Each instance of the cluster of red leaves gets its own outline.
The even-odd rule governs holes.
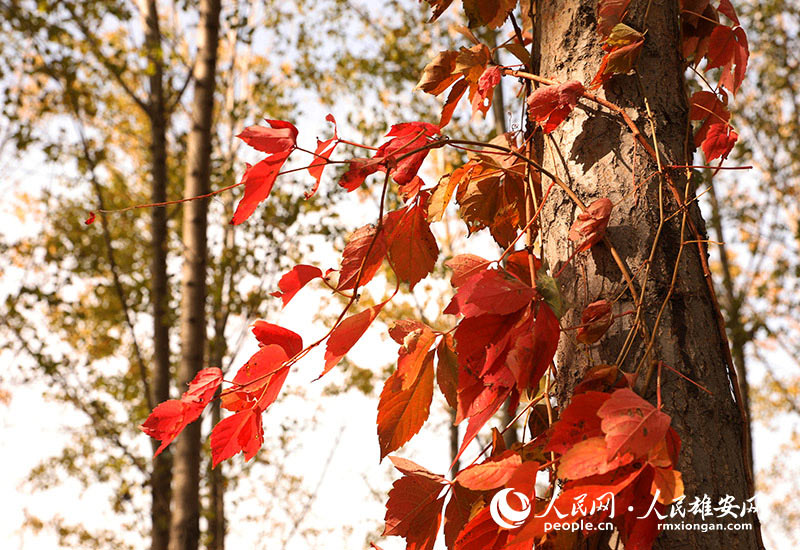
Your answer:
[[[438,95],[451,88],[443,108],[439,127],[445,127],[450,121],[458,103],[467,91],[474,117],[478,113],[485,114],[491,107],[494,89],[501,81],[502,69],[495,65],[490,65],[492,52],[486,45],[479,43],[468,49],[463,47],[458,51],[442,51],[425,67],[417,88],[432,95]]]
[[[681,475],[674,469],[681,442],[670,425],[670,417],[633,392],[629,386],[631,378],[612,366],[601,365],[592,369],[576,388],[572,401],[549,430],[545,424],[530,442],[507,449],[499,432],[493,431],[492,453],[480,463],[467,466],[450,481],[406,459],[389,457],[402,475],[394,484],[387,501],[384,534],[404,537],[410,550],[432,550],[443,518],[446,548],[457,550],[529,549],[533,545],[555,545],[565,534],[545,531],[545,523],[572,523],[583,519],[585,524],[612,521],[618,529],[625,547],[637,550],[649,549],[658,532],[659,517],[652,511],[663,513],[666,506],[684,493]],[[504,529],[492,519],[489,503],[500,490],[511,490],[524,494],[534,505],[527,520],[517,529]],[[535,493],[536,478],[550,452],[557,455],[558,477],[565,482],[554,500],[538,498]]]
[[[703,69],[707,72],[720,68],[719,85],[716,91],[697,92],[692,96],[690,118],[701,122],[695,134],[695,145],[701,147],[708,161],[727,157],[738,139],[738,134],[730,124],[730,113],[727,108],[727,91],[735,95],[743,81],[749,57],[749,48],[747,38],[736,13],[729,0],[721,0],[715,9],[710,0],[681,0],[681,19],[683,40],[683,55],[697,66],[705,59],[707,63]],[[720,13],[732,23],[726,26],[720,22]]]
[[[262,321],[256,321],[252,330],[261,347],[239,370],[232,380],[232,386],[221,393],[221,406],[234,413],[220,421],[213,429],[210,437],[213,466],[243,451],[247,460],[254,456],[263,443],[262,413],[276,400],[290,369],[288,361],[303,349],[302,339],[299,335],[285,328]],[[168,400],[158,405],[148,417],[141,427],[146,434],[161,441],[156,456],[172,442],[186,426],[198,419],[206,406],[210,402],[223,380],[223,375],[218,367],[205,368],[197,374],[180,400]]]
[[[463,7],[464,11],[468,18],[470,26],[478,26],[483,25],[493,28],[497,28],[502,25],[510,12],[517,6],[517,0],[485,0],[481,1],[471,0],[462,0]],[[438,19],[451,4],[454,0],[425,0],[433,9],[431,21]]]
[[[433,190],[428,209],[428,220],[439,221],[454,195],[460,208],[460,217],[465,221],[470,234],[487,227],[492,236],[501,247],[507,247],[516,237],[523,224],[525,212],[524,193],[526,166],[524,160],[512,153],[490,151],[483,154],[474,155],[472,159],[447,177],[442,179]],[[509,135],[500,135],[489,143],[502,146],[512,151],[518,151]]]

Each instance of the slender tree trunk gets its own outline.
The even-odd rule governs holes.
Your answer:
[[[231,226],[226,226],[223,237],[222,249],[219,255],[219,264],[215,272],[214,286],[211,290],[213,313],[213,333],[209,347],[209,365],[221,367],[227,351],[225,331],[229,314],[229,295],[233,286],[233,274],[236,268],[229,257],[234,247],[234,233]],[[209,502],[205,514],[208,523],[207,532],[207,550],[224,550],[226,525],[224,504],[225,482],[223,471],[224,463],[219,464],[216,468],[212,468],[212,461],[208,460],[207,475],[209,490]],[[217,398],[211,405],[212,424],[215,425],[222,419],[220,402]],[[226,203],[226,213],[233,214],[232,203]]]
[[[730,494],[740,503],[752,496],[745,448],[747,443],[740,406],[732,394],[733,375],[724,330],[720,330],[714,304],[701,261],[707,254],[694,243],[680,244],[697,239],[679,214],[664,223],[659,233],[661,205],[666,216],[680,209],[665,178],[656,174],[657,166],[618,116],[585,101],[553,137],[545,140],[544,165],[562,177],[586,204],[605,196],[615,203],[607,236],[631,274],[645,268],[633,283],[638,294],[646,284],[642,305],[643,321],[655,340],[650,357],[660,360],[711,391],[711,396],[665,369],[661,377],[664,406],[682,440],[680,465],[688,501],[707,495],[716,506],[720,498]],[[638,62],[638,75],[616,76],[598,93],[625,110],[652,144],[654,139],[644,103],[649,102],[662,165],[691,165],[687,124],[688,107],[679,45],[678,2],[671,0],[632,0],[627,21],[634,28],[647,31],[645,45]],[[577,80],[588,84],[596,72],[603,54],[596,31],[596,0],[553,0],[538,3],[537,33],[541,74],[560,81]],[[562,326],[578,326],[582,306],[601,298],[612,300],[628,286],[607,245],[599,244],[579,255],[558,280],[566,302],[577,305],[562,319]],[[634,319],[633,315],[620,318],[603,339],[591,349],[589,360],[572,332],[566,332],[556,360],[560,366],[557,396],[561,405],[569,400],[573,386],[592,364],[615,363]],[[556,271],[569,255],[567,233],[578,209],[563,193],[555,193],[542,210],[543,255]],[[756,519],[753,531],[664,531],[657,541],[658,548],[715,549],[750,549],[762,547]],[[645,355],[647,340],[638,330],[634,345],[619,364],[630,373],[641,363],[640,383],[646,396],[655,397],[654,365]],[[703,235],[705,226],[696,203],[691,204],[688,217]],[[628,291],[613,309],[617,313],[637,308]],[[683,198],[686,181],[682,170],[672,170],[672,178]],[[659,240],[652,261],[647,263],[655,238]],[[674,266],[678,266],[677,277],[672,284]],[[648,5],[650,9],[646,23],[643,16]],[[661,304],[667,302],[658,322]]]
[[[167,273],[167,251],[168,233],[167,216],[165,208],[153,208],[151,223],[152,252],[151,267],[151,298],[153,310],[153,335],[152,400],[156,404],[169,399],[170,374],[170,362],[168,305],[169,297]],[[154,203],[166,201],[168,177],[166,129],[168,124],[163,81],[163,59],[161,51],[161,37],[156,0],[146,2],[145,25],[145,45],[152,70],[149,79],[148,115],[150,123],[150,140],[152,171],[152,186],[151,199]],[[172,464],[172,454],[169,448],[153,460],[150,483],[152,503],[151,512],[151,550],[167,550],[169,541]]]
[[[206,306],[207,228],[207,199],[188,202],[183,208],[183,235],[184,257],[181,304],[181,358],[178,374],[179,387],[184,388],[204,365],[206,334]],[[198,57],[194,78],[194,94],[191,112],[192,124],[187,146],[185,194],[191,196],[206,194],[210,187],[210,172],[212,137],[212,128],[220,10],[220,0],[204,0],[199,3]],[[176,446],[173,490],[174,494],[169,550],[197,550],[199,542],[199,490],[201,438],[201,422],[196,422],[187,427],[178,439]]]

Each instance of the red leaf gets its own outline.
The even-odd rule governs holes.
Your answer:
[[[448,95],[442,110],[439,126],[440,128],[444,128],[451,120],[458,103],[461,99],[469,86],[469,82],[465,79],[461,79],[452,87]]]
[[[213,396],[222,381],[222,371],[214,366],[199,371],[180,400],[168,400],[156,406],[140,428],[147,435],[162,442],[153,456],[158,456],[179,434],[185,427],[197,419]]]
[[[449,406],[453,408],[457,408],[458,398],[457,399],[458,381],[458,362],[454,347],[453,336],[448,334],[443,336],[437,348],[437,367],[436,371],[437,385],[444,396]]]
[[[422,279],[432,272],[439,254],[439,249],[435,238],[426,219],[426,210],[421,201],[402,210],[389,213],[384,221],[388,244],[388,254],[391,265],[400,280],[408,283],[411,290]]]
[[[571,402],[562,413],[558,421],[553,425],[546,449],[563,455],[574,445],[589,438],[603,435],[601,427],[601,420],[597,415],[598,410],[611,396],[606,393],[590,391],[573,396]]]
[[[381,171],[385,169],[382,165],[386,160],[379,156],[371,158],[357,158],[349,160],[349,170],[343,175],[338,184],[349,192],[353,191],[359,187],[365,180],[370,175],[380,170]]]
[[[723,123],[709,124],[705,138],[701,144],[702,149],[708,162],[720,158],[725,159],[730,153],[738,140],[738,134],[729,124]]]
[[[282,298],[282,306],[285,307],[298,291],[302,288],[309,282],[314,279],[323,277],[322,271],[318,268],[314,266],[300,264],[293,267],[290,271],[283,275],[279,281],[278,286],[280,290],[272,293],[271,296]]]
[[[241,139],[250,146],[259,151],[271,154],[274,153],[287,153],[295,147],[298,131],[296,127],[288,122],[277,120],[273,120],[265,119],[271,128],[260,126],[251,126],[244,129],[237,137]]]
[[[505,401],[511,390],[504,387],[497,387],[490,390],[495,396],[494,400],[485,408],[480,412],[475,415],[470,417],[462,441],[462,443],[456,458],[460,456],[477,435],[482,427],[491,419]]]
[[[322,377],[334,367],[347,353],[363,335],[376,317],[386,302],[385,302],[364,310],[345,319],[333,330],[327,342],[325,356],[325,366],[323,371],[318,378]]]
[[[236,392],[226,393],[222,396],[222,407],[228,410],[235,411],[256,407],[263,411],[276,399],[288,374],[289,368],[283,364],[289,359],[284,348],[278,345],[266,345],[258,350],[239,370],[232,381]]]
[[[473,116],[478,112],[485,114],[491,107],[495,87],[501,82],[502,74],[502,70],[500,66],[493,65],[486,68],[478,80],[476,90],[471,99]]]
[[[740,22],[734,8],[729,0],[720,0],[718,11],[723,14],[727,17],[736,25],[740,25]]]
[[[89,215],[84,222],[85,225],[89,225],[93,224],[96,219],[96,215],[95,212],[90,212]]]
[[[740,27],[733,28],[723,25],[717,25],[710,36],[707,55],[708,59],[706,71],[720,66],[723,70],[720,83],[735,94],[743,81],[749,56],[749,47],[745,31]]]
[[[443,313],[452,314],[460,313],[466,317],[473,317],[485,314],[509,314],[528,306],[536,295],[536,291],[532,287],[524,285],[517,279],[498,269],[485,270],[470,278],[468,282],[459,287],[449,306],[445,309]]]
[[[413,465],[417,468],[398,468],[406,474],[393,483],[386,506],[385,524],[383,536],[400,536],[406,538],[407,550],[433,550],[440,523],[444,497],[438,497],[444,486],[444,479],[408,461],[404,461],[405,465]]]
[[[390,453],[402,446],[418,432],[428,417],[433,393],[433,350],[424,354],[421,363],[416,370],[405,373],[400,367],[388,378],[381,393],[378,409],[377,428],[382,459]]]
[[[445,262],[446,266],[453,270],[453,274],[451,278],[451,285],[456,288],[464,284],[480,271],[485,270],[490,263],[490,261],[472,254],[460,254]]]
[[[210,402],[223,379],[223,373],[218,367],[211,367],[200,370],[190,383],[186,392],[182,395],[181,400],[190,404],[195,404],[201,407],[201,411],[209,401]]]
[[[459,534],[470,519],[470,513],[475,504],[481,496],[480,492],[471,491],[456,483],[452,485],[451,497],[445,510],[444,525],[444,534],[446,547],[452,550],[454,546]]]
[[[436,335],[428,328],[424,326],[422,328],[414,331],[406,336],[398,353],[397,371],[399,371],[402,381],[402,389],[407,389],[413,384],[422,368],[424,368],[428,360],[428,352],[436,339]]]
[[[324,141],[317,140],[317,147],[314,154],[314,159],[308,167],[308,171],[315,179],[315,183],[311,191],[305,193],[305,198],[308,199],[315,194],[319,186],[324,168],[327,166],[329,159],[339,142],[335,118],[331,114],[327,114],[326,120],[334,124],[334,134],[332,138]]]
[[[482,550],[500,548],[504,548],[509,535],[510,531],[500,528],[491,515],[490,507],[486,506],[471,519],[464,527],[460,533],[455,543],[454,550]]]
[[[606,300],[598,300],[588,305],[581,314],[581,326],[578,330],[577,335],[577,341],[584,344],[590,345],[598,341],[607,331],[613,323],[612,304]]]
[[[597,410],[597,414],[602,420],[602,427],[608,448],[607,457],[611,459],[622,453],[631,453],[637,457],[645,456],[666,434],[670,424],[670,417],[639,396],[627,387],[615,391],[607,401]]]
[[[338,290],[354,290],[357,280],[360,288],[367,284],[374,276],[380,267],[387,250],[384,228],[379,232],[374,225],[368,224],[356,230],[350,237],[343,253],[338,286]],[[360,280],[358,271],[362,272]]]
[[[425,468],[408,459],[396,456],[390,456],[389,458],[392,463],[399,471],[408,476],[422,476],[428,479],[441,483],[445,483],[446,479],[441,475],[432,473]]]
[[[395,166],[390,171],[393,178],[398,185],[404,185],[410,182],[416,175],[429,150],[415,151],[425,146],[429,139],[439,133],[439,127],[430,123],[416,122],[393,125],[386,137],[395,137],[382,145],[376,153],[376,157],[381,157],[390,162],[394,162]]]
[[[243,410],[221,420],[213,429],[210,435],[210,442],[213,464],[214,468],[222,461],[232,457],[238,453],[243,451],[246,460],[250,460],[257,452],[263,443],[263,429],[260,409],[253,408]]]
[[[466,468],[458,473],[455,480],[466,488],[478,491],[485,491],[494,489],[505,485],[514,473],[517,467],[521,465],[522,461],[520,455],[511,451],[508,451],[496,459],[487,460],[483,463],[474,465]]]
[[[532,331],[527,331],[515,339],[509,352],[506,360],[508,367],[514,376],[518,390],[537,387],[541,378],[544,374],[552,361],[557,349],[561,330],[557,319],[551,309],[545,303],[540,303],[537,312]]]
[[[534,91],[527,100],[530,116],[536,121],[542,123],[543,133],[550,133],[566,118],[576,105],[579,98],[584,91],[583,85],[576,80],[559,85],[543,86]]]
[[[591,509],[591,504],[599,499],[606,503],[609,499],[608,494],[617,495],[636,481],[646,466],[639,468],[625,467],[614,470],[606,474],[587,478],[579,483],[571,482],[565,485],[564,489],[559,495],[553,507],[548,514],[538,513],[525,524],[512,541],[516,544],[532,538],[539,537],[545,533],[544,526],[548,523],[573,523],[584,517],[581,513],[570,513],[575,502],[580,498],[584,503],[588,513]],[[560,511],[565,517],[558,517],[556,510]]]
[[[248,165],[241,182],[245,187],[244,196],[238,204],[231,223],[237,225],[243,222],[252,215],[259,203],[267,198],[282,167],[291,151],[277,153],[266,158],[252,166]]]
[[[602,239],[609,222],[611,212],[613,208],[613,204],[608,198],[602,198],[596,200],[589,205],[586,210],[580,213],[570,229],[568,236],[570,240],[578,242],[577,251],[580,252],[587,250]]]
[[[283,327],[261,320],[257,320],[252,327],[252,331],[261,345],[265,345],[276,344],[283,348],[288,358],[296,355],[303,349],[302,338],[296,333]]]

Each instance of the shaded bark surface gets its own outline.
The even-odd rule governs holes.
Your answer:
[[[749,497],[741,413],[731,390],[725,339],[718,328],[715,311],[695,243],[686,245],[679,257],[680,243],[695,238],[688,229],[682,238],[680,214],[663,225],[644,294],[644,319],[651,333],[661,304],[667,298],[675,264],[679,266],[676,284],[656,331],[652,355],[708,389],[712,396],[665,370],[662,374],[663,404],[683,442],[679,467],[685,483],[687,504],[695,497],[709,496],[715,506],[724,495],[733,495],[739,504]],[[633,274],[648,260],[660,224],[659,200],[668,216],[679,208],[663,178],[655,175],[657,168],[619,117],[583,100],[565,124],[544,142],[543,164],[566,181],[586,204],[605,196],[615,203],[607,235]],[[652,111],[662,165],[687,165],[687,125],[688,105],[679,51],[678,2],[653,0],[645,25],[644,14],[648,1],[632,1],[627,23],[642,32],[647,27],[646,42],[638,63],[638,75],[616,76],[598,93],[625,110],[649,140],[653,138],[645,108],[645,97]],[[603,53],[596,33],[595,0],[558,0],[539,3],[540,74],[561,81],[576,80],[589,83],[597,70]],[[562,318],[562,326],[579,326],[582,307],[599,298],[613,300],[626,288],[622,273],[604,244],[580,254],[558,280],[564,298],[573,308]],[[591,348],[589,359],[572,331],[564,332],[556,361],[560,367],[557,394],[560,405],[569,401],[572,390],[591,364],[614,363],[633,321],[633,315],[618,319],[603,339]],[[749,549],[761,547],[758,522],[753,516],[746,516],[741,522],[754,522],[754,531],[666,531],[657,539],[657,549]],[[579,210],[563,193],[556,192],[544,207],[542,215],[544,255],[556,272],[572,252],[566,235]],[[644,356],[646,343],[640,334],[621,366],[631,372]],[[636,308],[629,292],[613,308],[616,314]],[[695,202],[689,209],[691,218],[703,234],[706,228]],[[682,196],[686,181],[681,170],[671,172]],[[654,401],[657,377],[653,376],[643,394]],[[642,387],[649,362],[643,366],[639,382]],[[644,282],[640,276],[634,283],[638,295]]]
[[[207,213],[208,203],[205,199],[188,202],[183,208],[183,227],[184,261],[183,267],[181,303],[181,359],[178,371],[178,387],[183,390],[204,365],[204,354],[206,347],[206,281],[207,255]],[[196,196],[208,193],[210,185],[210,173],[212,134],[211,129],[213,113],[219,27],[220,0],[202,0],[199,5],[200,18],[199,23],[198,56],[194,77],[194,92],[191,115],[192,125],[187,145],[185,196]],[[175,448],[172,519],[169,550],[197,550],[199,542],[199,494],[201,439],[201,422],[196,422],[189,425],[178,438]]]

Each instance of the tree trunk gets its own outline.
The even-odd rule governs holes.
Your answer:
[[[615,205],[606,235],[631,273],[640,272],[633,282],[637,295],[646,284],[641,312],[647,332],[655,336],[650,358],[662,361],[709,390],[712,396],[665,369],[661,375],[663,402],[683,443],[678,469],[682,472],[688,503],[695,497],[709,496],[716,507],[719,499],[730,493],[739,504],[751,496],[741,410],[732,393],[733,375],[726,340],[703,269],[706,252],[695,243],[680,245],[696,238],[679,214],[665,222],[659,233],[661,203],[666,217],[680,209],[665,178],[656,174],[659,169],[618,115],[584,100],[564,125],[544,142],[543,165],[563,178],[585,204],[607,196]],[[667,0],[633,0],[626,23],[640,31],[647,30],[644,48],[638,61],[638,75],[614,76],[598,94],[626,111],[651,144],[654,138],[646,112],[645,99],[652,111],[661,165],[691,165],[687,134],[688,105],[679,43],[678,2]],[[596,0],[556,0],[538,3],[537,31],[540,74],[559,81],[578,80],[586,84],[593,79],[603,54],[596,29]],[[582,307],[601,298],[612,300],[628,286],[607,245],[602,243],[577,256],[558,279],[565,302],[574,306],[560,321],[563,327],[579,325]],[[604,338],[586,354],[571,330],[564,333],[557,357],[559,369],[557,393],[559,404],[564,405],[590,364],[615,364],[635,315],[619,317]],[[562,193],[554,193],[542,211],[543,254],[555,273],[570,255],[567,234],[578,211],[574,203]],[[664,531],[655,545],[660,548],[715,549],[761,548],[758,521],[754,520],[753,531]],[[647,397],[654,398],[656,377],[645,375],[654,365],[645,355],[648,340],[638,331],[632,348],[619,365],[630,373],[641,363],[639,387]],[[616,314],[637,308],[628,290],[614,307]],[[689,207],[689,217],[702,236],[706,228],[695,202]],[[683,170],[669,172],[682,198],[686,183]],[[653,261],[644,267],[657,238]],[[676,263],[678,267],[673,289],[671,283]],[[651,3],[646,24],[644,13]],[[658,321],[659,308],[667,301]]]
[[[183,234],[184,256],[181,303],[181,358],[178,374],[179,387],[184,388],[204,365],[204,356],[206,337],[206,285],[207,249],[207,198],[186,203],[183,213]],[[202,0],[200,4],[198,55],[194,78],[194,94],[191,113],[192,124],[187,146],[185,196],[196,196],[208,193],[210,186],[210,172],[212,137],[212,128],[220,10],[220,0]],[[199,479],[201,440],[201,422],[196,422],[189,425],[178,438],[175,452],[174,493],[169,550],[197,550],[199,541]]]
[[[169,297],[167,273],[167,252],[168,232],[166,208],[153,208],[151,222],[151,297],[153,312],[153,337],[152,402],[160,403],[169,399],[170,375],[170,361],[168,305]],[[151,199],[153,203],[166,202],[168,181],[166,128],[168,124],[163,81],[163,59],[161,51],[161,36],[156,2],[151,0],[146,3],[145,24],[145,45],[152,70],[149,79],[148,114],[150,125],[150,142],[152,169],[152,184]],[[151,550],[167,550],[169,542],[172,465],[172,455],[169,447],[153,460],[150,483],[151,487]],[[157,444],[154,440],[154,450]]]

